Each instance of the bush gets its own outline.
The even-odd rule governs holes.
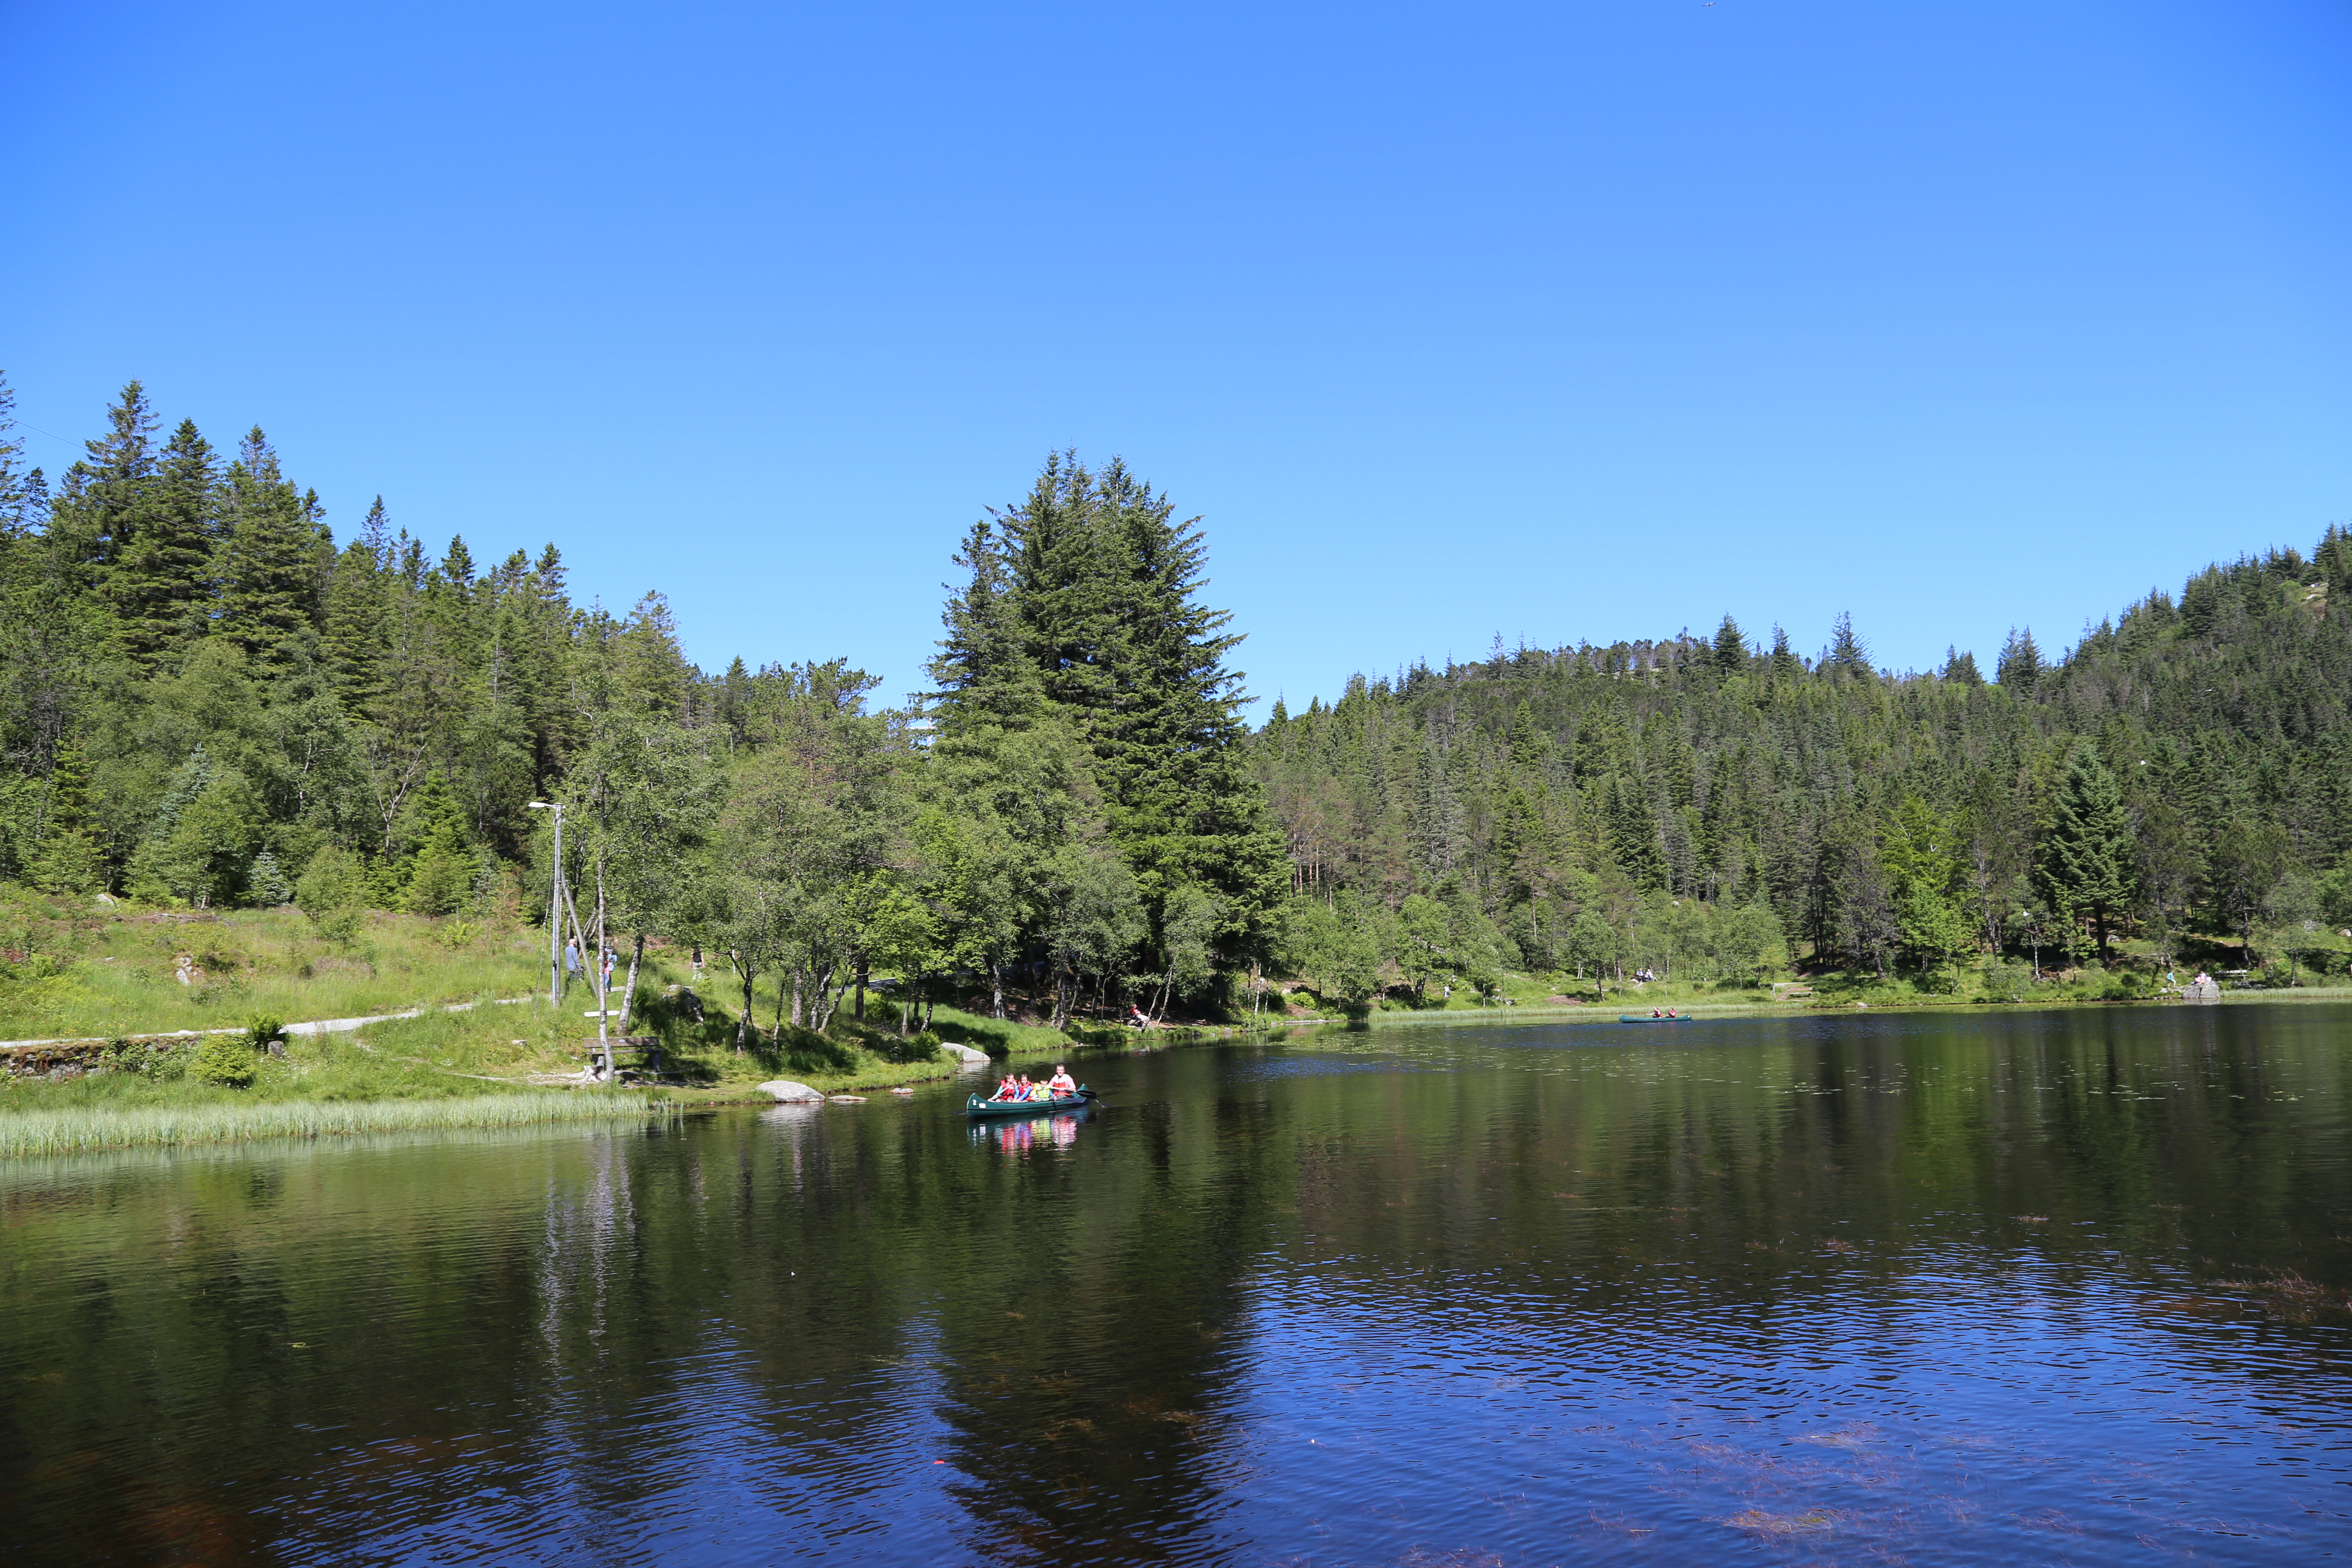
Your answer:
[[[331,845],[320,848],[312,858],[296,884],[295,903],[312,921],[318,935],[340,948],[351,945],[358,936],[373,889],[363,864],[348,851]]]
[[[141,1043],[117,1037],[106,1047],[103,1060],[105,1069],[164,1081],[178,1080],[190,1071],[190,1053],[159,1043]]]
[[[857,1064],[857,1057],[849,1047],[802,1026],[786,1025],[774,1047],[782,1058],[782,1065],[791,1071],[805,1073],[838,1073],[852,1070]]]
[[[404,904],[410,911],[425,916],[446,916],[457,910],[469,897],[476,867],[471,858],[434,846],[417,854],[404,894]]]
[[[1998,1000],[2021,1001],[2033,979],[2029,966],[2007,960],[1996,959],[1987,963],[1984,968],[1985,992],[1988,996]]]
[[[922,1030],[895,1044],[889,1054],[894,1061],[902,1063],[937,1062],[941,1057],[941,1036],[930,1030]]]
[[[247,1035],[224,1034],[206,1037],[196,1049],[191,1068],[198,1080],[216,1086],[241,1089],[251,1085],[257,1068],[257,1054]]]

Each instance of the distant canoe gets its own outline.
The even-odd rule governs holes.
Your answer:
[[[1619,1019],[1620,1023],[1659,1023],[1690,1021],[1688,1016],[1681,1015],[1656,1016],[1645,1015],[1621,1015]]]
[[[1093,1097],[1083,1085],[1076,1093],[1044,1100],[999,1100],[984,1099],[975,1093],[968,1098],[966,1114],[971,1118],[1003,1116],[1038,1116],[1076,1110],[1086,1105]]]

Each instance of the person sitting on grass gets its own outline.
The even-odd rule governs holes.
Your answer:
[[[1075,1094],[1077,1086],[1063,1064],[1056,1064],[1054,1075],[1048,1081],[1047,1088],[1052,1098],[1059,1098]]]

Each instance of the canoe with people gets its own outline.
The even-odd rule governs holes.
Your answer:
[[[1063,1065],[1057,1064],[1054,1075],[1042,1084],[1023,1074],[1006,1074],[992,1094],[985,1098],[974,1093],[967,1099],[967,1117],[1043,1114],[1084,1106],[1095,1098],[1092,1092],[1074,1080]]]
[[[1620,1015],[1620,1023],[1640,1023],[1688,1021],[1688,1015],[1683,1015],[1671,1007],[1662,1010],[1654,1008],[1648,1015]]]

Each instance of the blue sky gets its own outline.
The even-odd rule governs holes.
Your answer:
[[[1048,448],[1123,457],[1209,530],[1215,603],[1234,609],[1255,694],[1333,695],[1349,671],[1484,654],[1495,637],[1546,645],[1780,622],[1811,652],[1843,608],[1885,664],[1922,667],[2030,623],[2048,645],[2216,555],[2312,541],[2352,505],[2352,9],[2311,0],[1937,5],[1752,0],[1436,5],[113,5],[0,3],[0,354],[29,425],[78,443],[129,376],[224,446],[257,421],[346,531],[375,494],[436,549],[462,532],[478,559],[556,540],[582,599],[667,591],[700,662],[851,656],[901,692],[919,683],[954,540],[982,508],[1014,499]],[[31,433],[30,456],[56,471],[74,447]]]

